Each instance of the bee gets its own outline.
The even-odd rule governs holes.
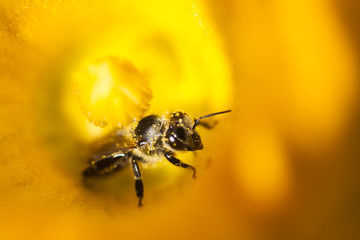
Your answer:
[[[138,163],[151,164],[159,162],[164,158],[175,166],[191,170],[193,179],[196,179],[196,169],[192,166],[185,163],[174,156],[178,151],[195,151],[203,149],[203,145],[199,134],[196,130],[197,126],[201,125],[206,128],[212,128],[211,125],[205,122],[199,122],[203,119],[216,115],[230,112],[230,110],[205,115],[196,119],[184,112],[178,111],[170,114],[158,115],[150,115],[143,118],[131,127],[116,130],[106,137],[94,143],[91,148],[101,152],[100,154],[94,154],[90,159],[89,166],[83,172],[83,177],[86,178],[107,175],[130,165],[135,181],[135,189],[138,200],[138,207],[143,207],[142,201],[144,194],[144,190],[140,168]]]

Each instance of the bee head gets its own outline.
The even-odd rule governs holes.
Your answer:
[[[209,117],[220,114],[226,113],[232,110],[226,110],[228,111],[219,112],[206,115],[199,118],[195,120],[189,114],[182,112],[175,112],[171,115],[170,120],[169,127],[166,133],[165,139],[166,139],[168,145],[173,149],[177,151],[192,151],[199,150],[203,149],[203,145],[200,136],[195,128],[199,124],[200,120]]]
[[[166,133],[165,137],[168,145],[173,149],[177,151],[192,151],[199,150],[203,149],[203,145],[200,136],[197,131],[193,128],[194,124],[194,120],[191,116],[186,113],[182,112],[175,112],[171,114],[170,119],[169,127]]]

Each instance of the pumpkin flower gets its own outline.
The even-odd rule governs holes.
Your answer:
[[[350,130],[357,129],[358,63],[352,28],[340,10],[349,6],[327,1],[294,0],[251,1],[247,0],[218,2],[197,0],[168,1],[82,0],[0,0],[0,9],[0,235],[0,239],[149,239],[309,239],[347,235],[351,239],[356,233],[356,220],[360,215],[352,211],[360,197],[354,193],[359,181],[355,165],[359,156],[357,142],[360,134]],[[163,161],[153,166],[141,166],[145,188],[144,208],[138,209],[131,169],[126,168],[111,177],[84,183],[80,173],[87,167],[91,143],[114,129],[129,126],[146,115],[182,110],[196,117],[229,109],[233,112],[212,119],[217,125],[210,130],[198,127],[205,149],[193,153],[178,154],[180,159],[196,167],[199,177],[193,181],[190,171],[175,167]]]

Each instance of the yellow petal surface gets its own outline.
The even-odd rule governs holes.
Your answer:
[[[359,239],[359,181],[358,167],[360,134],[358,125],[359,117],[359,4],[353,0],[340,1],[284,0],[256,1],[249,0],[209,1],[185,0],[181,1],[63,0],[0,0],[0,239],[248,239]],[[81,173],[88,164],[88,148],[93,140],[103,136],[114,128],[128,125],[148,114],[161,114],[168,111],[183,110],[195,117],[232,108],[232,113],[216,116],[217,126],[210,130],[198,128],[204,145],[203,150],[192,153],[178,154],[179,159],[198,168],[198,177],[194,182],[189,171],[179,169],[164,161],[155,166],[141,166],[145,188],[144,208],[138,209],[131,170],[127,168],[112,177],[91,181],[88,189],[82,182]]]
[[[81,108],[87,118],[97,126],[105,127],[109,124],[119,128],[131,124],[134,120],[139,119],[144,116],[144,113],[148,110],[152,96],[151,90],[148,82],[141,74],[131,63],[113,57],[109,57],[104,59],[99,59],[85,63],[84,66],[74,73],[73,77],[77,87],[76,89]]]

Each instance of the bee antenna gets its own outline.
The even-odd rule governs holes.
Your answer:
[[[197,119],[196,120],[192,128],[193,129],[195,129],[196,125],[197,126],[201,119],[207,118],[212,116],[226,113],[231,112],[231,110],[225,110],[227,111],[223,111],[210,114],[200,117]]]

